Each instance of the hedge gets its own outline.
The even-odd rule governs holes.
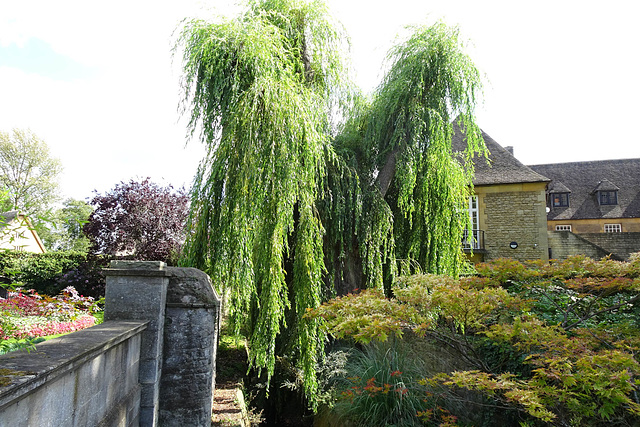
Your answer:
[[[74,251],[59,251],[40,254],[7,250],[0,250],[0,283],[7,284],[19,284],[30,289],[35,289],[38,293],[48,295],[56,295],[67,286],[74,286],[83,295],[98,298],[104,295],[104,276],[101,270],[110,262],[108,257],[96,256]]]

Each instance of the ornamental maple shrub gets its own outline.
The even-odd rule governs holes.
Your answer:
[[[117,256],[129,259],[164,261],[172,264],[176,262],[185,239],[184,229],[188,211],[188,197],[183,189],[174,190],[172,186],[162,187],[152,182],[148,178],[140,182],[132,180],[127,183],[122,182],[105,194],[96,194],[90,203],[95,208],[84,228],[84,232],[92,243],[92,250],[94,254]]]
[[[517,422],[526,426],[556,425],[571,426],[640,425],[640,280],[638,276],[640,257],[635,254],[627,263],[606,259],[595,261],[581,256],[561,261],[523,264],[513,260],[499,260],[478,266],[479,277],[457,279],[433,275],[417,275],[400,278],[394,283],[393,298],[387,298],[381,291],[368,290],[334,299],[307,313],[308,318],[322,319],[325,329],[336,338],[367,346],[374,341],[382,341],[391,346],[400,345],[409,337],[428,341],[449,352],[452,360],[463,362],[467,369],[427,367],[427,373],[420,384],[428,388],[425,398],[467,423],[466,415],[491,408],[495,416],[516,415]],[[464,410],[456,413],[461,397],[482,395],[482,401],[470,397]],[[422,411],[421,418],[427,425],[434,425],[433,412]],[[446,425],[452,425],[454,418],[449,417]],[[336,395],[337,403],[345,397]],[[368,425],[385,425],[374,421]],[[418,352],[413,357],[424,357]],[[347,371],[346,378],[354,377]]]

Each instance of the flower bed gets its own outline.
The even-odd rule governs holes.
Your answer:
[[[87,328],[94,325],[96,319],[91,315],[82,315],[76,320],[65,322],[61,322],[51,321],[43,318],[31,317],[21,319],[15,323],[16,325],[9,336],[4,334],[2,328],[0,328],[0,338],[5,339],[9,338],[22,339],[29,337],[39,337],[67,333]]]
[[[20,339],[58,334],[71,332],[93,326],[97,320],[92,314],[101,309],[93,298],[80,296],[73,287],[67,287],[57,297],[42,296],[33,290],[24,291],[20,288],[9,292],[6,299],[0,299],[0,340]]]

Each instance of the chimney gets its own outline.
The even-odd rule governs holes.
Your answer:
[[[512,155],[514,155],[514,147],[512,146],[505,146],[504,148]]]

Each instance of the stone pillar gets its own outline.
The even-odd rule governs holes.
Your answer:
[[[149,321],[148,327],[142,334],[140,353],[139,372],[139,380],[141,387],[140,427],[154,427],[158,424],[160,381],[162,365],[163,343],[163,336],[167,290],[169,281],[168,273],[163,262],[155,261],[112,261],[109,269],[105,269],[106,280],[105,303],[105,321],[114,320],[142,320]]]
[[[215,362],[219,323],[220,301],[213,288],[209,277],[201,271],[193,268],[169,268],[169,285],[167,293],[167,304],[164,328],[164,353],[160,389],[160,426],[208,426],[211,422],[212,401],[215,384]]]

